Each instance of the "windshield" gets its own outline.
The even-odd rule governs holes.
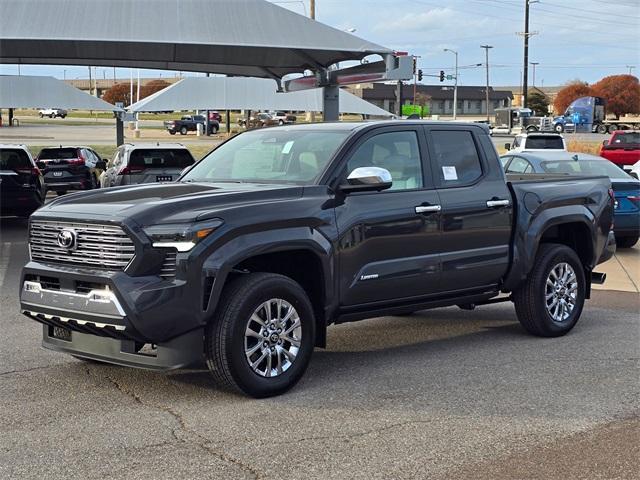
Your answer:
[[[640,144],[640,132],[627,132],[623,133],[617,133],[614,135],[612,143],[615,145],[618,144]]]
[[[346,131],[325,131],[266,129],[243,133],[233,138],[210,153],[194,166],[181,180],[186,181],[204,181],[211,182],[224,181],[263,183],[280,183],[309,184],[322,173],[335,152],[350,133]]]
[[[526,141],[526,149],[554,149],[563,150],[565,146],[561,137],[533,136],[529,136]]]
[[[171,168],[182,169],[192,165],[195,162],[189,150],[185,149],[136,149],[130,154],[129,166],[148,168]]]
[[[0,170],[11,170],[29,168],[33,167],[26,152],[20,149],[0,149]]]
[[[612,179],[628,180],[633,178],[616,165],[606,160],[581,160],[577,161],[571,160],[565,160],[561,161],[552,161],[542,162],[541,165],[545,172],[557,174],[600,175],[607,176]]]

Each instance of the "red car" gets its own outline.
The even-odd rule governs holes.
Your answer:
[[[600,156],[607,159],[621,167],[626,166],[631,166],[640,160],[640,132],[636,131],[623,131],[619,130],[614,132],[609,140],[605,140],[600,148]]]

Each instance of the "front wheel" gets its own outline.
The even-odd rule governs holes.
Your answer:
[[[208,367],[217,383],[256,398],[268,397],[283,393],[296,384],[305,372],[313,351],[315,340],[315,322],[313,310],[307,295],[297,282],[282,275],[267,273],[241,274],[225,289],[214,318],[207,325],[205,332],[205,355]]]
[[[580,260],[574,250],[564,245],[550,243],[541,245],[535,259],[535,266],[521,287],[512,293],[518,318],[522,326],[531,334],[546,337],[554,337],[561,336],[569,332],[577,323],[584,305],[586,287],[585,274]]]
[[[554,126],[554,131],[557,133],[563,133],[564,131],[564,125],[560,123]]]
[[[608,131],[611,135],[612,134],[617,130],[620,128],[617,125],[613,124],[608,127]]]
[[[527,127],[526,131],[529,133],[534,133],[538,131],[538,128],[534,126],[529,126],[531,127]]]
[[[170,135],[176,135],[176,131],[170,130],[168,131]]]
[[[616,246],[619,248],[631,248],[637,243],[640,238],[640,235],[631,235],[633,236],[616,237]]]
[[[607,132],[607,126],[603,124],[601,124],[596,127],[596,129],[597,133],[602,134],[606,134]]]

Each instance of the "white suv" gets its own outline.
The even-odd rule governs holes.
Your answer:
[[[543,151],[553,150],[558,151],[567,151],[567,147],[563,136],[559,134],[545,133],[523,133],[515,136],[513,144],[507,143],[505,145],[505,149],[510,152],[520,152]]]
[[[45,109],[40,109],[38,113],[39,113],[40,118],[46,117],[53,118],[57,117],[64,118],[66,117],[68,113],[67,111],[63,109],[52,108],[49,108]]]
[[[135,144],[129,143],[119,146],[113,157],[108,163],[107,168],[100,178],[100,188],[127,185],[158,182],[168,182],[176,180],[185,168],[194,164],[195,160],[191,153],[184,145],[177,143]]]

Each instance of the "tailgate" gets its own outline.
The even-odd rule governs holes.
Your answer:
[[[145,169],[139,172],[128,174],[129,184],[153,183],[160,182],[170,182],[175,180],[181,175],[181,169],[169,168],[152,168],[148,169]]]

